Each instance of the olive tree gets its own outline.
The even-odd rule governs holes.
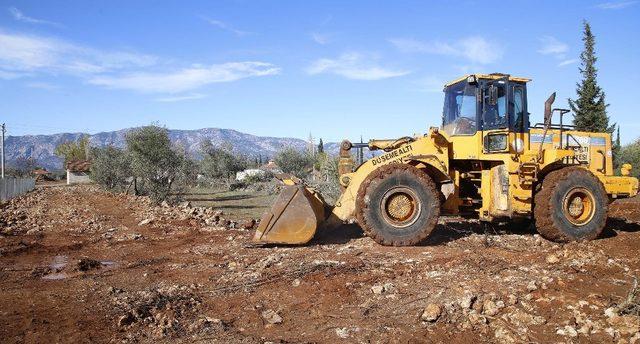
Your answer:
[[[229,144],[224,144],[220,146],[215,146],[209,141],[203,141],[200,148],[203,158],[201,162],[201,171],[204,176],[214,179],[229,178],[233,176],[238,172],[247,168],[249,164],[248,158],[233,151],[233,147]]]
[[[278,152],[274,158],[275,162],[284,173],[288,173],[300,178],[303,178],[308,175],[309,171],[313,168],[315,161],[312,155],[307,152],[302,152],[292,147],[287,147]]]
[[[167,128],[151,125],[129,132],[126,136],[126,143],[131,166],[131,171],[134,181],[141,183],[136,185],[136,192],[141,192],[150,196],[154,201],[159,202],[166,199],[170,194],[172,187],[180,179],[185,160],[185,157],[174,150],[170,141]]]
[[[93,148],[91,151],[92,158],[91,179],[97,183],[104,186],[110,190],[117,191],[123,190],[126,187],[128,180],[132,175],[131,166],[127,152],[121,149],[111,146]]]

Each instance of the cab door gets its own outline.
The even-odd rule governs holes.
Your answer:
[[[509,169],[511,133],[509,122],[508,89],[509,81],[505,78],[486,82],[482,95],[481,117],[483,160],[487,162],[482,171],[482,182],[481,192],[482,200],[481,215],[488,219],[494,217],[511,217],[511,210],[509,186]]]
[[[529,115],[527,106],[527,100],[526,85],[523,83],[510,82],[509,87],[509,123],[512,133],[513,139],[509,140],[513,143],[513,153],[518,154],[530,149],[529,130]]]
[[[506,79],[501,79],[492,81],[486,83],[482,93],[481,124],[483,135],[483,154],[509,153],[509,126],[508,103],[508,83]]]

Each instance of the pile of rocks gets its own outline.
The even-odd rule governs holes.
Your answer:
[[[6,235],[21,234],[31,229],[38,229],[43,227],[47,224],[38,216],[32,216],[42,212],[38,205],[44,197],[42,190],[36,190],[21,197],[15,198],[5,203],[1,206],[0,217],[0,233]]]
[[[62,188],[40,188],[19,197],[13,199],[1,206],[0,219],[0,233],[5,235],[36,234],[49,230],[61,224],[68,231],[80,233],[88,232],[93,233],[104,230],[104,222],[108,219],[103,215],[97,215],[89,209],[79,209],[72,207],[51,207],[51,201],[53,197],[69,204],[79,204],[82,200],[83,194],[86,195],[86,188],[89,188],[90,192],[100,192],[100,189],[94,186],[75,186]]]
[[[198,286],[194,285],[186,286],[173,285],[167,286],[161,285],[142,291],[129,292],[113,287],[109,288],[111,303],[118,312],[117,321],[117,326],[126,329],[138,326],[145,331],[149,331],[152,336],[157,338],[174,337],[186,332],[199,331],[207,327],[223,328],[224,324],[221,320],[206,317],[196,320],[202,300],[196,294]]]
[[[167,202],[163,202],[157,206],[149,205],[146,209],[141,212],[139,226],[151,224],[154,222],[163,222],[167,220],[190,221],[195,225],[203,225],[208,227],[213,230],[221,230],[230,229],[247,230],[254,229],[259,222],[254,219],[249,219],[242,221],[231,220],[224,217],[224,212],[213,208],[193,206],[190,202],[186,201],[174,206],[171,205]]]
[[[421,311],[418,317],[423,326],[431,326],[437,323],[445,323],[454,324],[460,331],[473,329],[475,332],[493,336],[498,341],[504,343],[513,343],[531,341],[529,336],[531,327],[546,325],[550,320],[539,314],[541,305],[555,300],[542,297],[533,297],[531,293],[519,296],[515,294],[503,295],[498,295],[494,293],[478,294],[466,290],[462,296],[455,300],[450,300],[439,303],[428,303]],[[568,320],[555,324],[555,333],[566,338],[589,338],[594,335],[602,335],[609,336],[615,341],[622,340],[626,343],[640,343],[640,316],[633,314],[625,314],[616,306],[606,308],[603,313],[597,301],[589,302],[585,300],[580,300],[575,304],[570,304],[563,307],[571,315]],[[532,292],[533,286],[528,286],[528,291]],[[372,289],[375,294],[377,290],[375,285]]]

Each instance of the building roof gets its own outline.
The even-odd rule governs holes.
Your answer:
[[[523,82],[528,82],[533,80],[529,78],[512,76],[507,74],[497,73],[493,73],[489,74],[470,74],[463,76],[448,83],[444,85],[446,87],[464,80],[471,76],[474,76],[479,79],[483,79],[496,80],[501,79],[507,77],[510,81]]]
[[[74,160],[67,162],[67,164],[66,169],[72,172],[89,172],[91,167],[91,162],[87,160]]]

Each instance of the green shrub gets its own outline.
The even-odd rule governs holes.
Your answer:
[[[214,146],[208,141],[201,142],[201,148],[200,148],[203,158],[200,164],[201,173],[206,177],[211,179],[228,178],[234,177],[236,173],[247,168],[248,164],[248,160],[245,156],[233,152],[233,147],[228,144],[223,145],[219,147]]]
[[[128,155],[124,150],[111,146],[100,148],[93,148],[91,152],[92,158],[92,164],[90,178],[95,182],[105,187],[110,190],[117,191],[121,191],[125,189],[128,183],[127,179],[131,177],[131,168]]]
[[[78,160],[87,160],[88,158],[87,154],[89,146],[89,137],[85,135],[76,141],[70,141],[64,142],[60,144],[56,147],[54,152],[57,156],[61,157],[64,161],[64,166],[66,169],[66,165],[69,161]]]
[[[285,173],[291,174],[299,178],[303,178],[307,176],[312,169],[314,164],[314,157],[310,154],[306,152],[302,152],[291,147],[287,147],[276,154],[274,160],[278,167]]]
[[[246,184],[253,184],[261,182],[265,182],[271,180],[273,177],[273,173],[267,171],[266,170],[264,174],[255,174],[246,176],[243,181]]]
[[[620,162],[620,166],[625,163],[628,163],[632,165],[631,174],[636,177],[640,177],[640,138],[634,142],[624,146],[621,148],[618,159]]]

